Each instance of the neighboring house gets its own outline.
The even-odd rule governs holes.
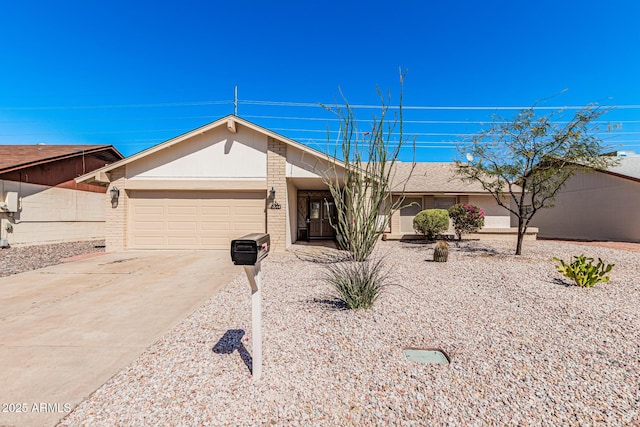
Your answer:
[[[498,204],[494,198],[476,182],[464,182],[455,173],[455,163],[415,163],[415,168],[412,163],[396,162],[394,169],[391,186],[394,202],[404,192],[405,199],[403,203],[404,207],[394,214],[386,238],[395,239],[417,237],[413,228],[413,220],[417,213],[425,209],[446,209],[458,203],[465,203],[475,205],[483,209],[485,213],[485,225],[479,232],[471,234],[474,238],[509,239],[514,238],[515,231],[511,226],[510,212]],[[528,231],[526,238],[535,239],[537,230],[533,228]],[[509,195],[502,200],[505,205],[509,206]],[[448,231],[453,234],[453,228]]]
[[[332,238],[334,234],[328,219],[335,209],[323,177],[329,168],[327,155],[235,116],[228,116],[79,178],[78,182],[108,186],[106,241],[108,251],[131,249],[229,249],[231,240],[253,232],[269,232],[273,251],[281,252],[298,239],[317,238]],[[339,176],[342,164],[336,162]]]
[[[530,223],[539,229],[539,236],[544,238],[640,242],[640,156],[629,152],[626,157],[619,156],[620,164],[605,170],[596,170],[588,172],[580,172],[568,180],[557,196],[554,207],[538,211]]]
[[[123,158],[117,150],[109,145],[39,145],[0,145],[0,238],[3,244],[34,244],[104,238],[104,188],[92,185],[76,183],[74,178]]]

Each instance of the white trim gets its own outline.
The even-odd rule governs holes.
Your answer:
[[[225,190],[237,190],[241,191],[250,190],[267,190],[267,180],[204,180],[182,179],[130,179],[125,181],[124,189],[129,190]]]
[[[92,180],[104,172],[108,172],[133,162],[137,160],[172,146],[197,135],[205,133],[215,128],[223,125],[229,128],[231,120],[235,127],[239,124],[292,146],[310,154],[332,162],[339,166],[344,167],[343,163],[326,154],[254,124],[250,122],[235,116],[229,115],[203,126],[147,149],[117,162],[111,164],[87,174],[80,176],[74,180],[79,183]]]

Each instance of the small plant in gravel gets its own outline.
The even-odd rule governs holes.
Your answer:
[[[442,241],[438,241],[434,249],[434,251],[433,258],[434,262],[447,262],[448,257],[449,253],[449,245],[447,242],[440,240]]]
[[[382,292],[385,287],[389,285],[388,281],[390,274],[384,267],[382,259],[376,260],[368,260],[360,262],[355,261],[342,263],[338,263],[328,266],[323,278],[325,282],[332,286],[336,298],[341,301],[350,309],[367,309],[371,308]]]
[[[577,256],[573,256],[573,260],[569,265],[561,259],[554,257],[553,259],[561,264],[556,265],[557,270],[566,277],[573,280],[578,286],[585,287],[591,287],[600,282],[605,283],[609,281],[610,277],[605,275],[611,271],[615,264],[606,264],[598,257],[598,264],[593,265],[594,258],[588,258],[583,254]]]
[[[448,229],[449,225],[449,215],[446,209],[428,209],[420,212],[414,217],[413,224],[414,230],[419,233],[424,235],[427,240],[433,240],[437,234],[439,234]]]
[[[483,227],[485,214],[483,210],[477,206],[468,204],[457,204],[449,208],[448,213],[458,239],[461,240],[462,234],[475,232]]]

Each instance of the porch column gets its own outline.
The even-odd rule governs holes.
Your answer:
[[[271,251],[275,253],[283,253],[286,249],[287,205],[286,162],[286,145],[268,136],[267,165],[267,186],[268,190],[275,189],[275,200],[271,199],[268,192],[267,209],[267,231],[270,235],[271,243]],[[279,208],[273,209],[278,206],[279,204]]]

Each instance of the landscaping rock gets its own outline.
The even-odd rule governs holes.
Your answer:
[[[237,278],[92,395],[63,420],[62,425],[396,425],[629,425],[639,420],[640,379],[640,253],[551,242],[526,242],[522,257],[512,255],[515,244],[500,242],[464,242],[451,245],[448,263],[432,263],[432,246],[387,241],[379,243],[374,256],[384,256],[398,286],[388,288],[371,310],[345,311],[333,302],[330,289],[319,279],[324,265],[292,256],[270,256],[263,264],[264,367],[261,381],[252,381],[248,367],[247,351],[251,353],[251,307],[249,287],[240,267]],[[569,285],[555,269],[552,257],[568,258],[580,252],[615,264],[610,282],[587,289]],[[417,363],[405,360],[403,348],[441,348],[452,358],[449,366]],[[229,330],[241,341],[225,346],[238,349],[230,353],[213,350]]]
[[[75,256],[100,252],[104,252],[104,240],[96,240],[92,241],[83,241],[42,245],[22,246],[11,247],[4,249],[0,249],[0,277],[7,276],[41,268],[60,263],[63,259]]]

